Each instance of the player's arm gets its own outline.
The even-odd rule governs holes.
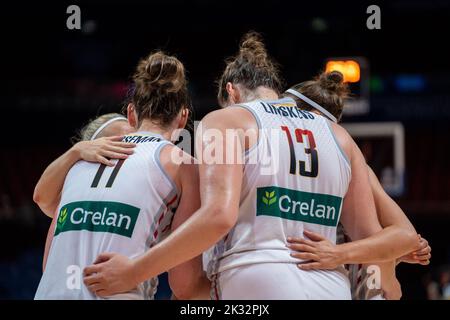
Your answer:
[[[383,229],[379,223],[375,204],[369,178],[368,170],[364,157],[354,141],[349,135],[347,138],[350,144],[352,176],[347,195],[344,199],[342,221],[344,227],[352,240],[359,240],[337,246],[344,252],[344,263],[368,263],[393,260],[418,247],[418,238],[414,229],[404,227],[403,225],[392,224]]]
[[[45,271],[46,264],[50,249],[53,238],[54,233],[56,226],[57,217],[57,213],[55,213],[54,218],[53,216],[52,221],[47,234],[44,250],[43,263],[43,271]]]
[[[403,262],[413,264],[429,265],[430,264],[431,254],[431,247],[426,239],[421,237],[420,233],[419,236],[419,248],[397,259],[397,264],[401,262]]]
[[[395,234],[398,230],[402,230],[413,239],[416,232],[414,228],[399,206],[385,192],[372,170],[368,166],[369,176],[369,182],[373,195],[379,222],[384,229],[389,227],[389,233],[386,232],[383,236],[392,235],[392,241],[395,241]],[[428,264],[430,256],[431,249],[425,239],[420,238],[419,248],[399,258],[410,263],[415,263]],[[319,235],[305,231],[305,235],[314,241],[321,242],[321,246],[326,247],[331,251],[334,250],[344,249],[349,251],[354,249],[345,248],[345,246],[335,246],[329,242],[324,238]],[[298,248],[295,243],[302,243],[303,239],[287,239],[291,244],[293,249]],[[368,245],[364,242],[370,242],[372,246],[376,246],[377,242],[372,242],[373,238],[369,238],[362,242],[356,243],[356,245],[362,244],[365,248]],[[354,257],[353,259],[357,260],[356,256],[358,252],[353,251]],[[376,260],[370,261],[360,261],[356,263],[372,262]],[[300,258],[304,255],[293,255]],[[370,245],[366,250],[371,250]],[[383,234],[374,237],[379,240],[378,236]],[[349,263],[347,259],[344,263]],[[370,254],[376,254],[375,251]]]
[[[60,198],[66,175],[74,164],[80,160],[84,160],[92,162],[98,162],[110,166],[115,164],[108,159],[126,159],[133,151],[135,144],[121,142],[123,137],[118,136],[114,137],[109,137],[101,138],[91,141],[81,141],[77,143],[65,153],[55,160],[47,167],[36,185],[33,196],[34,201],[48,217],[52,217],[57,208]]]
[[[84,271],[84,282],[92,292],[102,296],[128,291],[138,284],[197,256],[212,246],[228,233],[235,224],[237,220],[243,171],[242,164],[219,164],[211,162],[211,158],[204,158],[208,155],[218,161],[224,161],[228,151],[243,154],[242,141],[227,143],[226,134],[227,128],[239,128],[237,123],[247,117],[227,108],[210,113],[203,119],[201,124],[202,132],[198,133],[195,146],[202,148],[196,152],[200,162],[199,166],[201,207],[187,221],[180,226],[163,241],[152,248],[143,255],[133,260],[116,254],[104,254],[99,257],[99,263],[86,267]],[[216,138],[204,132],[210,129],[214,130]]]
[[[409,220],[403,211],[391,197],[386,193],[372,169],[369,166],[369,180],[374,198],[379,221],[383,228],[394,225],[409,231],[414,234],[416,231],[414,227]],[[430,263],[431,253],[431,248],[428,243],[428,241],[419,235],[420,241],[420,245],[419,249],[411,252],[399,258],[396,262],[419,263],[417,264],[427,265]]]
[[[344,199],[341,221],[349,236],[356,241],[336,246],[342,254],[342,263],[370,263],[379,267],[381,285],[386,299],[398,299],[402,296],[400,286],[395,274],[395,258],[415,248],[418,242],[416,234],[408,232],[400,228],[393,226],[383,229],[379,223],[369,179],[367,165],[361,152],[353,140],[344,129],[336,125],[334,129],[337,134],[338,141],[343,145],[350,159],[352,176],[347,194]]]
[[[207,278],[202,266],[202,254],[169,270],[169,283],[175,298],[184,300],[191,299],[209,299],[210,282]],[[171,230],[174,231],[188,219],[200,206],[199,183],[198,166],[193,163],[193,159],[189,157],[193,164],[186,163],[180,166],[179,173],[179,179],[181,187],[182,197],[172,222]]]
[[[416,233],[416,230],[400,207],[396,203],[384,190],[375,174],[372,169],[368,166],[369,177],[369,181],[374,198],[376,208],[379,221],[382,227],[387,227],[392,225],[396,225],[406,230],[408,230],[412,233]]]

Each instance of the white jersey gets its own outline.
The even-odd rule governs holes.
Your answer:
[[[298,259],[292,258],[286,244],[287,236],[304,238],[303,232],[305,229],[322,235],[332,242],[336,243],[336,231],[340,216],[343,199],[347,191],[351,176],[351,169],[345,154],[336,141],[329,122],[325,117],[297,108],[295,101],[289,98],[273,101],[253,101],[239,106],[251,111],[259,126],[258,142],[246,154],[238,220],[234,228],[204,258],[210,278],[217,274],[233,268],[260,263],[299,263]]]
[[[119,160],[114,167],[80,161],[73,166],[66,177],[58,210],[57,223],[46,266],[36,294],[35,299],[97,299],[83,283],[82,272],[85,267],[93,263],[98,255],[103,252],[115,252],[132,258],[142,254],[169,233],[174,210],[178,201],[178,194],[176,186],[164,171],[160,163],[160,149],[170,143],[157,134],[142,132],[125,136],[123,141],[137,143],[134,153],[125,160]],[[127,294],[111,296],[112,299],[152,299],[156,289],[156,278],[139,285],[137,289]]]

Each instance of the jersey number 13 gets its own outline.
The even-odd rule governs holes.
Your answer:
[[[294,131],[295,138],[297,143],[304,143],[304,138],[305,136],[308,140],[309,147],[304,149],[305,153],[310,156],[310,171],[307,170],[305,161],[298,161],[300,170],[299,171],[299,175],[307,177],[317,177],[318,173],[318,154],[313,134],[310,130],[306,130],[298,128],[297,127]],[[297,163],[293,140],[290,129],[286,126],[282,126],[281,129],[285,132],[288,142],[290,153],[290,174],[297,174]]]

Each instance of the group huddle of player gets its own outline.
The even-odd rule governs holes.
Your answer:
[[[426,240],[420,237],[404,213],[385,192],[351,136],[338,124],[349,90],[340,72],[322,73],[314,79],[296,84],[286,90],[278,66],[268,54],[259,34],[252,32],[244,35],[237,54],[226,61],[226,67],[218,82],[218,109],[205,116],[200,123],[195,139],[196,154],[188,154],[174,144],[192,116],[192,107],[183,64],[177,58],[159,51],[152,53],[138,63],[133,78],[133,89],[126,107],[126,114],[106,114],[92,121],[80,131],[80,141],[47,168],[36,186],[34,200],[47,215],[53,218],[48,234],[44,259],[44,271],[35,299],[152,299],[156,291],[158,274],[168,271],[173,297],[184,299],[400,299],[401,290],[395,274],[395,266],[401,262],[428,264],[432,252]],[[81,286],[68,286],[68,268],[75,265],[83,270]],[[369,283],[369,276],[377,278],[376,285]],[[207,155],[215,161],[201,161]]]

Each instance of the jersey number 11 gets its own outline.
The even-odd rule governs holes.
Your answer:
[[[114,168],[107,182],[105,187],[107,188],[111,188],[114,181],[119,171],[125,160],[121,158],[117,163],[114,167]],[[101,164],[97,172],[91,185],[91,188],[95,188],[98,187],[99,182],[101,178],[106,167],[106,165],[105,164]]]

